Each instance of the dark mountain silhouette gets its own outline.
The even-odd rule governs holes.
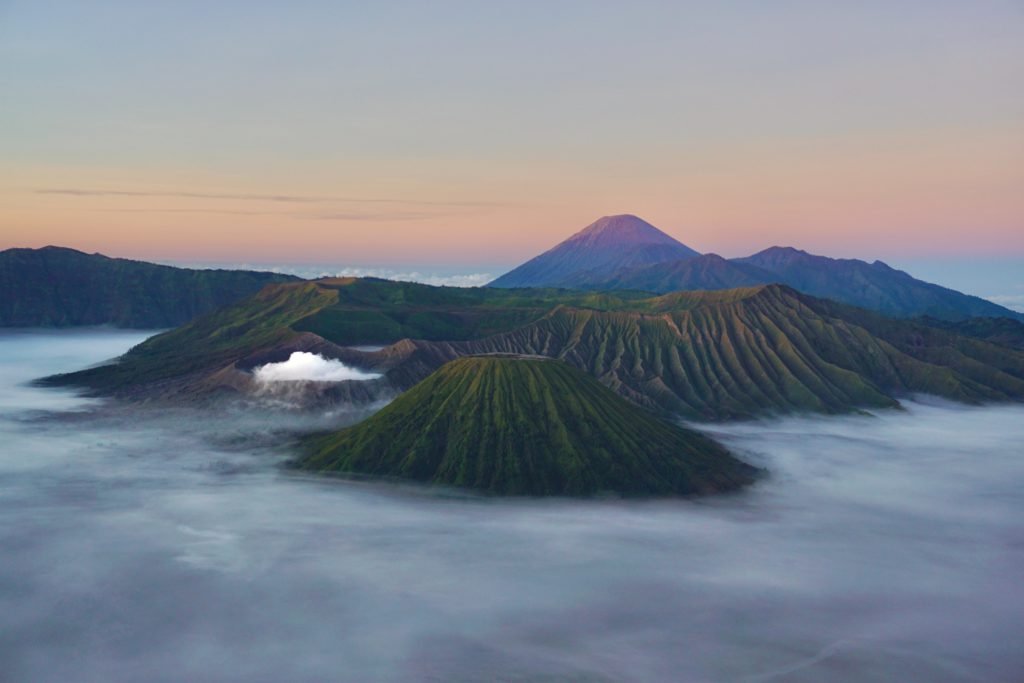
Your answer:
[[[51,246],[38,249],[10,249],[0,252],[0,327],[61,327],[91,325],[110,325],[129,328],[156,328],[177,326],[205,313],[251,296],[267,284],[299,280],[294,277],[275,273],[233,270],[208,270],[186,269],[84,253],[73,249]]]
[[[880,261],[869,263],[855,259],[836,259],[815,255],[789,247],[773,247],[748,257],[736,259],[737,263],[755,266],[773,273],[778,281],[815,296],[828,298],[877,311],[895,317],[929,316],[947,320],[960,320],[972,317],[999,317],[1024,318],[1019,314],[989,301],[917,279]]]
[[[713,254],[701,256],[634,216],[605,217],[559,245],[490,283],[494,287],[536,287],[545,286],[599,290],[630,290],[663,293],[688,290],[713,290],[775,283],[786,284],[802,292],[881,312],[888,316],[909,318],[923,316],[954,321],[977,317],[1005,317],[1024,321],[1024,315],[977,297],[917,279],[880,261],[870,263],[855,259],[836,259],[815,255],[790,247],[773,247],[748,257],[727,260]]]

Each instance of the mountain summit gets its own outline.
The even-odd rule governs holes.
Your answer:
[[[589,279],[602,279],[623,268],[698,257],[698,252],[686,246],[639,217],[628,214],[603,217],[549,250],[514,269],[489,284],[494,287],[572,286],[575,280],[585,272]]]
[[[618,247],[650,244],[654,246],[658,244],[676,246],[682,246],[678,241],[639,217],[629,214],[602,217],[566,240],[562,244],[574,244],[593,247]],[[689,250],[693,256],[697,254],[693,250]]]

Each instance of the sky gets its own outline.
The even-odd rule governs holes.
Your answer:
[[[355,268],[443,267],[469,273],[497,273],[542,251],[603,215],[634,212],[699,251],[738,257],[778,243],[828,255],[940,266],[944,263],[1024,262],[1024,3],[1017,1],[707,2],[183,2],[0,0],[0,248],[57,244],[119,256],[178,262],[339,264]]]

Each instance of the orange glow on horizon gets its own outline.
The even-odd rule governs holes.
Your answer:
[[[967,141],[949,132],[866,141],[796,142],[707,150],[672,164],[652,159],[619,159],[602,163],[549,165],[498,164],[490,174],[472,164],[404,163],[401,182],[371,182],[364,177],[389,177],[386,166],[358,179],[345,169],[314,169],[316,178],[304,183],[267,178],[230,182],[214,175],[69,168],[0,169],[5,207],[0,212],[0,247],[59,245],[118,256],[162,260],[274,263],[376,263],[516,264],[548,248],[600,216],[613,213],[636,213],[697,250],[738,257],[778,243],[828,255],[883,259],[896,255],[1024,253],[1024,145],[1008,131]],[[622,175],[624,167],[643,169],[642,173]]]

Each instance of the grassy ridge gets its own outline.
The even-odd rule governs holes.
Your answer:
[[[155,383],[225,366],[246,355],[287,341],[297,335],[291,327],[295,322],[336,302],[336,296],[332,290],[309,281],[281,286],[269,286],[243,303],[214,312],[176,329],[154,336],[133,348],[116,363],[48,378],[42,381],[47,384],[84,386],[103,391],[113,391],[118,389]]]
[[[429,483],[471,488],[500,495],[591,495],[603,492],[636,495],[712,493],[736,488],[752,481],[756,470],[732,458],[725,449],[701,434],[664,423],[620,398],[589,376],[558,361],[471,357],[448,363],[365,422],[333,434],[310,437],[305,444],[306,454],[298,464],[302,469],[406,478]]]
[[[635,293],[603,294],[548,290],[459,289],[351,278],[270,286],[259,295],[141,344],[116,364],[56,378],[52,382],[90,386],[103,393],[138,387],[159,394],[158,383],[194,373],[210,374],[249,357],[265,358],[314,328],[326,341],[341,345],[393,341],[380,336],[382,327],[415,339],[374,356],[355,358],[386,374],[395,389],[407,389],[447,361],[463,355],[487,353],[533,354],[558,358],[586,372],[635,403],[698,418],[725,419],[796,411],[841,412],[855,408],[894,406],[898,396],[921,391],[965,402],[1024,399],[1024,352],[914,322],[890,319],[867,311],[803,295],[787,287],[775,285],[709,292],[681,292],[645,298]]]
[[[699,418],[724,419],[793,411],[840,412],[856,407],[895,406],[895,396],[921,391],[967,402],[1024,399],[1024,357],[1022,353],[917,324],[894,320],[863,310],[808,297],[782,286],[766,286],[718,293],[681,293],[642,302],[644,312],[599,311],[563,308],[530,325],[509,333],[456,346],[457,352],[470,354],[491,352],[534,353],[557,357],[587,372],[635,402]]]
[[[439,287],[366,278],[331,278],[268,286],[253,297],[208,314],[188,324],[151,338],[134,348],[115,364],[49,378],[44,383],[80,385],[107,392],[178,378],[193,373],[215,370],[249,355],[292,340],[302,332],[311,332],[342,346],[391,342],[405,337],[430,340],[467,340],[510,330],[537,319],[564,302],[582,306],[625,307],[636,294],[627,293],[613,297],[604,294],[555,290],[510,290]]]
[[[553,289],[503,290],[488,288],[433,287],[419,284],[366,278],[342,282],[338,287],[336,303],[304,318],[292,326],[294,330],[312,332],[338,345],[385,343],[404,338],[439,340],[466,340],[510,330],[537,319],[556,305],[568,303],[578,306],[598,308],[622,308],[643,294],[624,292],[617,296],[588,292],[575,292]],[[324,287],[335,288],[328,280]]]

